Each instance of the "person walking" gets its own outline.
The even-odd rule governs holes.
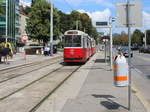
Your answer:
[[[4,62],[7,64],[9,64],[8,59],[9,55],[10,57],[11,49],[10,50],[9,45],[7,44],[3,51],[4,58]]]
[[[49,51],[50,49],[47,44],[44,48],[44,54],[45,56],[49,56]]]

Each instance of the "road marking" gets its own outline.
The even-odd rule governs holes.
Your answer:
[[[135,91],[136,91],[135,95],[136,95],[139,100],[140,100],[147,112],[150,112],[150,103],[143,97],[145,96],[142,96],[138,89],[134,86],[131,88]]]

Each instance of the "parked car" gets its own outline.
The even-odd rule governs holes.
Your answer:
[[[141,47],[139,49],[139,53],[147,53],[147,48],[149,47],[146,46]]]
[[[150,53],[150,47],[147,47],[146,52],[146,53]]]
[[[129,57],[129,52],[128,47],[123,47],[121,48],[120,48],[119,52],[124,53],[122,54],[126,57]],[[133,57],[133,52],[131,50],[130,55],[131,53],[131,57]]]
[[[144,48],[142,45],[139,49],[139,53],[142,53]]]
[[[133,45],[131,48],[131,50],[138,50],[139,48],[139,46],[137,45]]]

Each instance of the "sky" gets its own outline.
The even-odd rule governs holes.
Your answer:
[[[116,2],[125,2],[128,0],[47,0],[50,1],[54,4],[55,7],[62,11],[66,13],[70,13],[72,10],[76,10],[82,13],[84,13],[86,12],[91,18],[94,25],[96,21],[105,21],[109,19],[109,17],[115,17],[116,15]],[[129,0],[132,1],[141,1],[142,5],[143,24],[143,27],[139,28],[143,31],[146,29],[150,29],[150,0]],[[20,3],[23,5],[30,5],[31,0],[20,0]],[[116,25],[115,22],[113,26],[114,28],[113,32],[120,32],[125,29],[116,28]],[[134,30],[135,28],[131,29]]]

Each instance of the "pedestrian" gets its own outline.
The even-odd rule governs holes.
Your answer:
[[[9,55],[10,57],[11,49],[9,48],[9,44],[7,44],[3,51],[4,58],[4,62],[7,64],[9,64],[8,59]]]
[[[44,54],[45,56],[49,56],[49,52],[50,48],[46,45],[44,48]]]

